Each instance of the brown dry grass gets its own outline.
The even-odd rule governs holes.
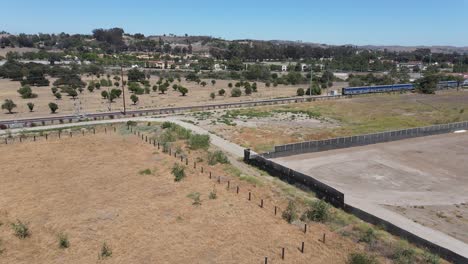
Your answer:
[[[90,263],[98,262],[98,254],[104,241],[111,247],[113,254],[105,262],[114,263],[261,263],[266,255],[271,262],[279,261],[282,246],[286,248],[287,263],[343,263],[349,253],[359,249],[356,244],[329,231],[326,226],[315,224],[310,226],[308,234],[303,234],[299,227],[288,224],[273,214],[273,205],[268,201],[263,209],[258,207],[260,197],[272,201],[275,196],[268,188],[254,187],[243,182],[239,196],[233,190],[227,191],[224,185],[216,185],[218,199],[209,201],[208,196],[216,181],[209,180],[207,173],[202,174],[192,168],[187,169],[188,178],[176,184],[170,170],[176,159],[159,153],[133,136],[120,136],[99,134],[86,136],[0,146],[2,168],[0,178],[0,220],[3,224],[0,228],[0,237],[4,251],[1,257],[4,263]],[[14,236],[9,224],[17,219],[29,223],[32,237],[22,240]],[[69,249],[59,249],[57,235],[62,232],[67,234],[71,245]],[[193,206],[187,195],[193,192],[200,192],[202,201],[202,206]],[[254,201],[247,202],[247,189],[254,191]],[[306,252],[302,255],[298,249],[302,240],[306,242]],[[226,175],[220,167],[213,167],[214,175]],[[147,168],[152,170],[153,175],[142,175],[138,172]],[[325,231],[327,235],[327,243],[323,244],[318,240]]]
[[[205,79],[208,85],[204,87],[198,85],[194,82],[187,82],[183,79],[181,84],[189,89],[187,96],[181,96],[179,92],[173,91],[172,85],[164,95],[153,91],[149,94],[138,95],[139,101],[137,105],[133,105],[130,99],[131,94],[126,90],[125,94],[127,108],[132,110],[150,108],[211,104],[217,103],[246,101],[278,97],[288,97],[296,95],[297,86],[290,86],[266,87],[264,83],[258,82],[258,92],[248,96],[243,95],[237,98],[230,97],[230,88],[227,87],[229,82],[235,84],[236,81],[218,80],[215,86],[212,86],[209,79]],[[15,115],[8,114],[4,111],[0,112],[0,119],[8,119],[44,116],[51,114],[47,103],[52,102],[58,103],[59,107],[57,114],[67,114],[74,113],[76,108],[75,105],[80,100],[73,100],[65,94],[62,93],[62,100],[57,100],[50,90],[55,79],[51,78],[51,85],[47,87],[32,87],[33,93],[37,93],[38,97],[33,99],[22,99],[17,91],[20,87],[20,83],[4,79],[0,79],[0,103],[7,99],[11,99],[19,106],[14,109]],[[107,90],[107,86],[102,88],[91,93],[86,89],[78,96],[81,100],[82,108],[81,112],[87,113],[98,112],[107,112],[109,105],[107,100],[102,99],[101,95],[101,91]],[[111,111],[123,110],[123,103],[122,99],[117,99],[111,105]],[[27,105],[28,101],[35,104],[34,112],[29,112]],[[159,78],[154,76],[150,80],[151,86],[155,85]],[[218,90],[223,88],[226,92],[226,96],[218,96]],[[216,97],[213,101],[210,97],[211,92],[216,92]],[[91,81],[90,77],[81,77],[85,81]],[[173,84],[179,84],[176,80]],[[111,89],[116,87],[108,87]]]

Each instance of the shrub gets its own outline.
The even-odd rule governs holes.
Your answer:
[[[293,201],[289,201],[286,209],[282,214],[282,218],[288,222],[289,223],[291,223],[296,220],[298,216],[296,207]]]
[[[101,248],[100,257],[102,258],[106,258],[111,256],[112,254],[112,252],[109,246],[104,242]]]
[[[18,238],[22,239],[26,238],[30,236],[30,232],[28,227],[27,224],[23,223],[19,220],[18,219],[16,223],[12,223],[11,226],[15,234]]]
[[[58,88],[56,87],[52,87],[51,90],[54,95],[55,95],[55,94],[58,90]]]
[[[129,126],[136,126],[137,124],[137,122],[133,121],[130,120],[129,122],[128,120],[126,124]]]
[[[321,200],[317,200],[312,202],[309,209],[305,212],[304,213],[302,218],[305,219],[312,221],[320,222],[324,222],[328,220],[330,216],[330,206],[325,202]]]
[[[30,112],[33,112],[34,107],[34,103],[30,102],[28,102],[27,105]]]
[[[139,100],[138,96],[134,94],[132,94],[130,98],[134,105],[136,105],[136,104]]]
[[[227,157],[223,152],[218,150],[218,151],[208,153],[208,164],[211,165],[215,165],[218,163],[224,164],[228,164],[229,162],[228,158]]]
[[[192,205],[201,205],[200,193],[196,192],[192,193],[190,193],[187,197],[192,199],[193,201]]]
[[[68,238],[66,234],[60,233],[58,236],[59,244],[59,248],[66,249],[64,248],[69,248],[70,244]]]
[[[224,89],[220,89],[218,92],[218,95],[223,96],[224,96],[225,92],[225,90]]]
[[[216,189],[214,189],[210,192],[209,197],[210,198],[208,199],[213,200],[217,198],[217,194]]]
[[[175,163],[172,169],[172,173],[175,177],[175,181],[178,182],[182,180],[186,176],[185,173],[185,167],[182,166],[176,163]]]
[[[439,264],[440,262],[440,257],[436,255],[429,252],[424,252],[424,253],[423,257],[426,263],[433,264]]]
[[[213,92],[210,93],[210,98],[214,100],[216,96],[217,95]]]
[[[166,121],[167,122],[163,122],[161,126],[163,129],[171,128],[171,127],[173,123]]]
[[[251,85],[245,87],[245,94],[248,95],[252,94],[252,88],[249,86]]]
[[[231,96],[234,97],[240,97],[242,95],[242,91],[238,88],[237,87],[231,90]]]
[[[142,175],[151,175],[152,173],[151,169],[147,169],[139,171],[139,174]]]
[[[57,92],[53,95],[57,98],[56,99],[60,100],[62,97],[61,93],[59,92]]]
[[[51,113],[56,113],[56,112],[58,109],[58,105],[52,102],[51,101],[48,105],[51,111]]]
[[[378,264],[379,262],[377,260],[374,256],[370,256],[364,253],[353,253],[349,255],[347,263],[350,264]]]
[[[414,263],[415,261],[416,256],[416,252],[411,248],[407,245],[399,245],[396,249],[392,257],[393,257],[395,263],[402,264],[407,264]]]
[[[101,92],[101,96],[103,99],[107,99],[109,97],[109,93],[107,91],[103,91]]]
[[[377,238],[374,229],[369,227],[366,231],[362,233],[359,239],[359,242],[365,242],[363,243],[373,244],[374,242]]]
[[[305,92],[303,88],[298,88],[297,91],[297,96],[304,96]]]
[[[201,149],[205,149],[209,147],[210,142],[210,138],[209,135],[194,134],[190,136],[188,142],[189,147],[193,150]]]

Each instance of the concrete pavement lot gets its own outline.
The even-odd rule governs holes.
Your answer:
[[[351,199],[368,203],[383,205],[387,205],[386,208],[411,219],[416,222],[441,231],[468,243],[468,221],[462,217],[468,212],[468,179],[468,133],[459,133],[433,136],[338,150],[298,155],[275,159],[279,163],[312,176],[344,192],[346,200]],[[450,213],[455,206],[457,212]]]

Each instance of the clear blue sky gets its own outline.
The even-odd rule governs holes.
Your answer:
[[[198,35],[207,35],[229,39],[238,39],[242,38],[296,40],[333,44],[423,45],[445,45],[468,46],[468,0],[324,0],[320,1],[304,0],[176,0],[169,1],[147,0],[119,1],[101,0],[5,0],[1,5],[0,29],[13,33],[57,33],[61,32],[74,33],[89,33],[95,28],[122,27],[128,33],[161,34],[166,33]]]

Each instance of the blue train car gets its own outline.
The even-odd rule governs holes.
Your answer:
[[[411,91],[415,89],[414,85],[412,84],[395,84],[393,85],[385,85],[373,86],[355,87],[351,87],[343,88],[342,90],[342,94],[345,95],[363,94],[374,93],[396,92],[403,91]]]
[[[457,88],[460,85],[458,81],[440,81],[437,86],[437,88],[438,90],[443,89]]]

